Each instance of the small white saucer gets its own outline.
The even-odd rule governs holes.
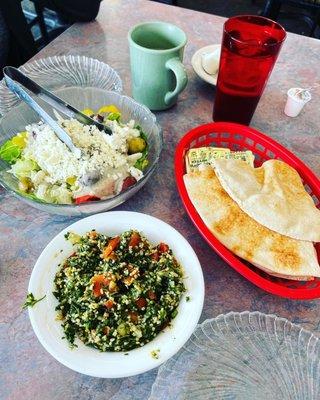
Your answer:
[[[194,70],[197,75],[203,80],[209,83],[209,84],[216,85],[217,81],[217,73],[213,75],[208,74],[203,68],[202,65],[202,55],[205,53],[210,53],[212,52],[221,46],[220,44],[216,44],[212,45],[209,45],[202,48],[195,52],[192,58],[191,62]]]

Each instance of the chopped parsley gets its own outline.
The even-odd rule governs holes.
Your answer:
[[[60,265],[54,280],[55,288],[53,293],[59,302],[56,310],[64,332],[64,336],[68,341],[71,347],[75,346],[76,339],[80,339],[83,343],[102,351],[127,351],[145,345],[158,335],[164,328],[168,326],[178,313],[178,307],[185,288],[183,281],[183,271],[168,245],[161,243],[154,247],[141,233],[134,230],[127,231],[118,236],[110,237],[93,230],[82,236],[70,232],[64,236],[74,245],[73,253]]]
[[[37,303],[42,300],[47,296],[45,295],[41,298],[40,299],[36,299],[33,294],[34,293],[28,293],[26,297],[26,300],[22,306],[22,309],[26,309],[28,307],[32,307]]]
[[[151,357],[155,359],[159,359],[159,357],[160,349],[156,349],[156,350],[151,351]]]

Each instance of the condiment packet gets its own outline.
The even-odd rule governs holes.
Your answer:
[[[186,158],[186,167],[187,173],[197,168],[201,164],[205,164],[209,165],[212,158],[218,159],[223,158],[223,154],[230,153],[230,149],[225,148],[209,147],[201,147],[197,148],[190,149],[187,153]]]
[[[244,161],[248,164],[253,167],[254,165],[254,156],[252,152],[250,151],[238,151],[236,152],[232,152],[229,154],[225,154],[227,155],[223,158],[230,159],[240,159]]]
[[[253,166],[254,158],[254,154],[250,151],[238,151],[234,152],[227,148],[209,147],[192,148],[187,152],[186,159],[186,169],[187,173],[192,171],[196,169],[201,165],[210,165],[213,159],[241,159],[245,161],[250,165]]]

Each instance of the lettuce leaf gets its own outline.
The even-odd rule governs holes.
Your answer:
[[[24,177],[30,177],[31,172],[33,171],[37,171],[40,169],[36,162],[34,161],[35,160],[19,158],[21,159],[17,159],[13,166],[12,166],[10,171],[17,177],[19,178]]]
[[[140,137],[145,140],[146,144],[146,146],[142,153],[142,156],[138,159],[134,165],[134,167],[139,169],[142,171],[148,166],[149,162],[147,158],[149,150],[149,147],[147,137],[145,133],[143,132],[142,128],[138,125],[134,127],[140,131]]]
[[[0,158],[5,161],[11,164],[13,164],[20,158],[22,150],[18,145],[13,143],[11,139],[4,143],[0,148]]]
[[[29,193],[19,190],[19,192],[22,196],[32,200],[35,200],[42,203],[48,203],[45,200],[41,199],[34,194],[33,192]]]
[[[138,159],[134,165],[134,167],[142,171],[148,166],[149,162],[145,156],[143,156],[139,159]]]
[[[117,120],[115,121],[119,122],[121,117],[121,113],[117,112],[113,112],[109,114],[108,115],[106,119],[114,121],[112,120]]]
[[[22,151],[26,144],[26,140],[27,132],[21,132],[4,143],[0,148],[0,158],[9,163],[12,164],[14,163],[20,158]]]

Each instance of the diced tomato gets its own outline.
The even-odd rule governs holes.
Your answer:
[[[85,196],[81,196],[77,198],[75,198],[75,203],[78,204],[90,201],[96,201],[100,200],[100,198],[95,196],[89,195],[83,195]]]
[[[91,239],[93,239],[97,238],[98,234],[96,231],[93,230],[88,233],[88,237]]]
[[[115,236],[117,237],[112,238],[109,242],[107,246],[103,249],[102,258],[107,259],[115,249],[116,249],[120,242],[120,236]]]
[[[133,186],[137,181],[134,177],[130,176],[127,177],[123,180],[122,187],[121,191],[123,191],[130,187],[131,186]]]
[[[132,232],[134,233],[132,234],[128,244],[129,247],[135,247],[140,243],[141,239],[140,235],[138,235],[140,234],[136,232]]]
[[[159,255],[158,251],[155,251],[155,252],[151,254],[151,259],[155,261],[158,261],[159,259]]]
[[[106,308],[111,309],[114,305],[115,304],[113,300],[110,299],[106,301],[105,304],[104,304]]]
[[[169,251],[169,246],[166,244],[161,242],[158,246],[158,250],[160,254],[165,253]]]
[[[93,286],[93,293],[94,297],[98,297],[101,296],[101,292],[102,284],[98,282],[95,282]]]
[[[117,258],[117,254],[116,256],[115,252],[112,252],[104,259],[109,260],[116,260]]]
[[[93,293],[95,297],[97,297],[101,296],[101,290],[103,286],[105,286],[109,285],[110,281],[111,280],[107,279],[104,275],[94,275],[91,280],[91,283],[93,283]]]
[[[110,328],[107,326],[103,328],[103,332],[106,336],[109,335],[110,331]]]
[[[131,312],[130,310],[129,315],[131,322],[135,323],[134,324],[138,323],[138,314],[136,312],[132,311]]]
[[[145,298],[141,297],[137,299],[135,303],[136,303],[137,307],[140,309],[144,308],[147,304],[147,302]]]
[[[154,300],[154,302],[157,298],[156,293],[154,291],[150,290],[147,292],[148,297],[150,300]]]
[[[106,278],[104,275],[100,274],[99,275],[95,275],[91,278],[91,282],[94,283],[98,282],[104,285],[108,285],[110,283],[110,279]]]

